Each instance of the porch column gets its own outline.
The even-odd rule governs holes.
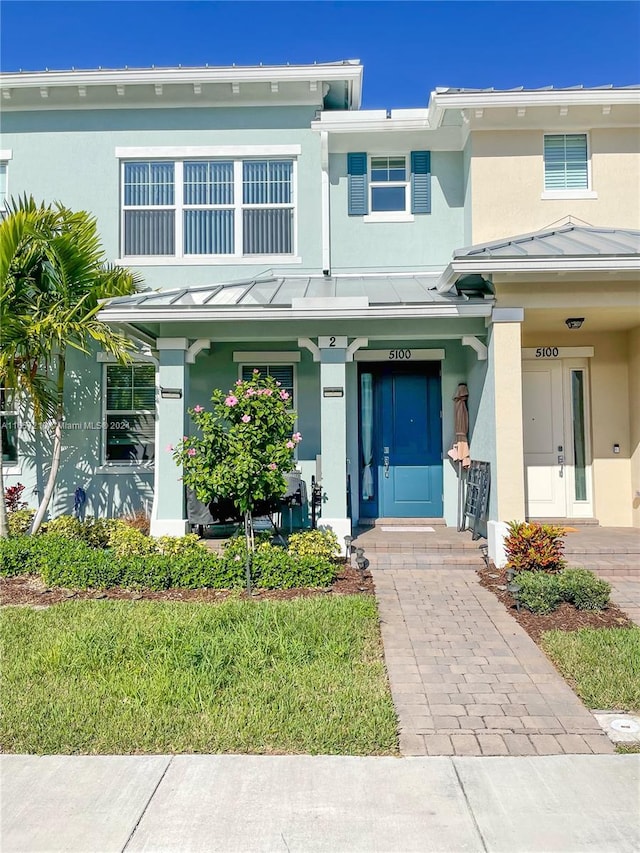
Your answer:
[[[188,342],[185,338],[159,338],[156,345],[158,353],[158,390],[156,432],[156,449],[154,475],[154,494],[151,524],[151,535],[156,536],[183,536],[188,530],[182,478],[183,471],[182,466],[176,464],[168,447],[175,447],[186,432],[186,410],[188,399],[188,366],[186,361]]]
[[[489,344],[489,370],[493,372],[495,427],[495,462],[491,472],[491,487],[495,496],[495,516],[488,524],[488,536],[489,554],[498,566],[505,565],[503,542],[506,532],[506,523],[513,520],[525,520],[525,495],[523,427],[521,347],[521,324],[524,318],[523,308],[494,308],[492,314],[492,329]]]
[[[333,528],[343,548],[343,536],[351,534],[351,521],[347,516],[347,479],[346,470],[347,448],[346,419],[346,367],[347,349],[320,349],[321,421],[322,489],[324,498],[321,511],[320,526]]]

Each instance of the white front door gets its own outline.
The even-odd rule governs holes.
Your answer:
[[[523,413],[524,455],[527,501],[527,517],[532,518],[572,518],[592,516],[588,438],[587,393],[587,366],[585,360],[571,359],[545,360],[539,361],[524,360],[523,365]]]

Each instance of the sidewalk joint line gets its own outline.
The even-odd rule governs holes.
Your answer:
[[[488,848],[482,832],[472,808],[462,781],[455,761],[455,756],[451,759],[455,774],[464,798],[465,803],[469,812],[472,822],[476,829],[482,844],[482,848],[485,853],[488,853]]]
[[[122,850],[121,853],[125,853],[144,816],[149,806],[165,776],[175,756],[171,755],[161,775],[161,776],[150,795]]]

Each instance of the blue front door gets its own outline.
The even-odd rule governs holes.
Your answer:
[[[442,490],[443,480],[441,410],[441,393],[439,364],[427,362],[415,365],[382,366],[371,370],[373,396],[372,477],[371,499],[361,503],[361,516],[401,517],[441,517],[443,511]]]

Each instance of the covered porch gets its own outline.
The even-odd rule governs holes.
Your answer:
[[[302,438],[296,463],[309,493],[312,476],[322,483],[321,524],[333,528],[340,538],[349,534],[362,516],[435,517],[454,527],[457,519],[458,471],[446,455],[455,440],[452,399],[460,382],[469,384],[470,431],[482,436],[487,454],[494,440],[487,422],[488,390],[493,361],[486,347],[487,326],[498,320],[489,288],[476,277],[469,289],[438,293],[439,273],[386,275],[266,277],[228,284],[140,294],[111,301],[101,312],[102,319],[121,328],[154,356],[157,366],[156,452],[152,528],[154,534],[183,534],[188,524],[180,471],[167,449],[189,432],[188,407],[207,406],[213,387],[225,390],[253,368],[273,373],[289,386]],[[395,422],[367,430],[367,405],[376,405],[378,420],[387,415],[390,392]],[[377,391],[367,400],[365,377],[371,377]],[[388,377],[397,377],[396,386],[388,386]]]

